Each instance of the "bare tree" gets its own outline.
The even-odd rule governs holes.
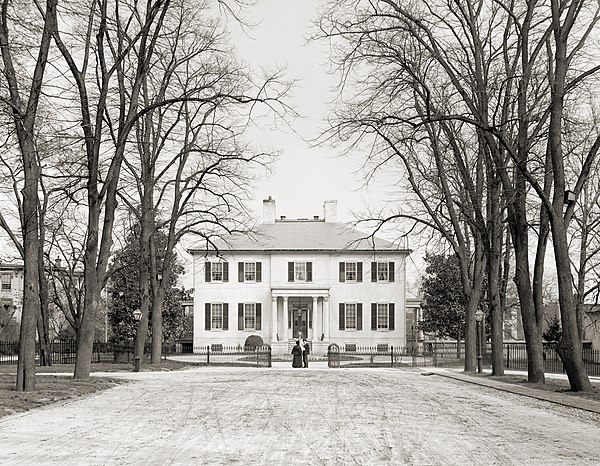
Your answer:
[[[141,356],[147,331],[149,310],[152,316],[152,363],[160,363],[162,344],[162,309],[165,293],[164,283],[169,283],[169,276],[175,256],[175,247],[185,235],[199,235],[211,242],[215,237],[228,235],[247,227],[247,215],[244,204],[249,186],[248,172],[252,165],[263,166],[272,158],[270,154],[253,151],[242,143],[242,135],[254,110],[262,106],[280,116],[288,110],[281,101],[290,86],[281,81],[278,73],[261,80],[252,77],[250,71],[233,59],[233,51],[227,47],[223,32],[217,21],[200,11],[183,7],[166,18],[167,40],[158,45],[160,57],[150,68],[143,85],[143,106],[147,109],[136,125],[137,149],[126,161],[131,183],[137,192],[136,197],[129,199],[127,189],[121,195],[135,213],[139,211],[141,264],[140,284],[142,317],[136,342],[136,353]],[[154,233],[158,228],[168,232],[164,249],[158,253]],[[158,254],[163,258],[159,263],[156,259]]]
[[[36,116],[41,96],[44,77],[53,32],[56,28],[57,0],[48,0],[43,8],[43,17],[37,55],[32,67],[31,78],[27,75],[27,64],[23,62],[19,63],[14,49],[17,44],[12,35],[14,29],[19,30],[19,13],[8,0],[4,0],[0,5],[0,46],[2,55],[3,75],[8,93],[2,100],[11,112],[23,168],[23,178],[21,215],[22,247],[25,266],[23,308],[22,312],[16,387],[17,391],[29,391],[35,389],[35,336],[39,302],[39,226],[38,209],[39,205],[38,192],[40,173],[36,143]]]

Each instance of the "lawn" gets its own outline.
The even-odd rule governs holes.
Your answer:
[[[133,371],[133,366],[129,364],[95,363],[91,365],[92,377],[88,380],[75,380],[66,374],[74,374],[74,364],[60,364],[44,367],[36,367],[36,390],[31,392],[19,392],[15,391],[16,379],[16,365],[0,365],[0,417],[16,413],[24,412],[34,408],[69,399],[86,395],[113,387],[118,384],[127,382],[122,379],[103,377],[93,377],[93,372],[122,372]],[[165,360],[157,365],[143,365],[141,371],[170,371],[198,365],[193,363]],[[64,373],[65,375],[45,375],[43,374]]]

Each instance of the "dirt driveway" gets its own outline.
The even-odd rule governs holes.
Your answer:
[[[4,418],[0,422],[0,464],[150,464],[266,464],[271,465],[358,464],[369,465],[390,464],[455,465],[474,464],[597,464],[600,457],[600,420],[597,415],[435,376],[425,376],[419,371],[391,369],[290,369],[282,366],[269,369],[213,367],[174,372],[129,374],[135,381],[95,395]]]

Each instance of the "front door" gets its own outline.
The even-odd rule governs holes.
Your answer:
[[[294,340],[300,338],[300,337],[307,338],[308,332],[308,322],[309,314],[307,305],[297,304],[292,309],[293,336]]]

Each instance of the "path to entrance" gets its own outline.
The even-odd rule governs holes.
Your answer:
[[[0,419],[0,464],[137,464],[152,465],[175,464],[260,464],[277,465],[354,464],[371,465],[390,464],[453,465],[476,464],[596,464],[600,455],[600,419],[598,415],[438,376],[426,376],[420,371],[392,369],[295,369],[280,366],[269,369],[209,367],[183,371],[128,374],[135,381],[95,395]]]

